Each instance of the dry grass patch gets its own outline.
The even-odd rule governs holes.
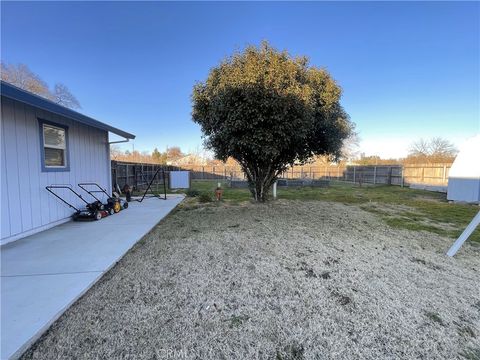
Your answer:
[[[281,200],[270,204],[260,205],[246,203],[235,205],[186,203],[168,217],[139,243],[95,286],[56,322],[47,334],[24,355],[25,359],[68,358],[85,359],[100,358],[152,359],[174,354],[192,359],[397,359],[403,358],[449,359],[475,356],[480,350],[480,281],[479,248],[467,243],[455,259],[443,256],[452,240],[427,232],[414,232],[390,228],[376,216],[355,206],[336,203]]]

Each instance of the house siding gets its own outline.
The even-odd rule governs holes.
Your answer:
[[[97,182],[111,193],[109,157],[108,132],[81,124],[65,117],[39,109],[21,102],[2,97],[1,112],[1,199],[1,244],[31,233],[42,230],[69,218],[73,211],[45,190],[45,186],[55,184],[71,184],[76,191],[78,182]],[[69,153],[69,171],[49,172],[42,172],[41,163],[41,150],[38,119],[46,120],[68,127]],[[85,205],[72,194],[65,192],[62,196],[79,208]],[[90,200],[89,194],[84,193],[85,200]]]
[[[461,145],[460,150],[455,159],[450,169],[448,182],[447,199],[454,201],[460,201],[472,203],[480,203],[480,163],[478,160],[478,155],[480,152],[480,134],[479,134],[469,139]]]

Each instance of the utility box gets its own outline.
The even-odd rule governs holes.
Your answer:
[[[170,171],[169,174],[169,188],[172,189],[189,189],[191,186],[191,176],[190,171]]]

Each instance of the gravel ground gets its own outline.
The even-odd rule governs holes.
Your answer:
[[[144,359],[162,358],[213,359],[446,359],[480,358],[480,249],[467,243],[454,260],[443,255],[452,241],[427,232],[413,232],[390,229],[374,215],[357,207],[337,203],[280,201],[265,205],[210,205],[180,208],[165,219],[133,249],[97,284],[58,320],[46,334],[25,354],[23,358],[46,359],[70,358],[81,359],[105,358]]]

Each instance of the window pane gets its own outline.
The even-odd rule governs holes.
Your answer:
[[[45,157],[45,166],[65,166],[64,150],[60,149],[56,149],[44,147]]]
[[[53,127],[46,125],[44,125],[44,145],[48,145],[52,146],[65,148],[65,130],[63,129]]]

